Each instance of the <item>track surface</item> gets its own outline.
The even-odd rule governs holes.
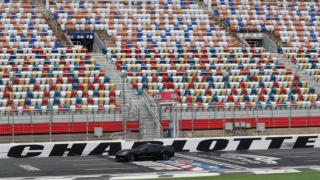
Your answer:
[[[178,153],[175,158],[168,161],[141,161],[130,163],[116,162],[112,157],[100,156],[78,157],[64,157],[21,159],[1,159],[0,168],[0,179],[6,179],[9,177],[30,177],[53,176],[73,176],[86,175],[90,177],[86,178],[91,180],[90,176],[99,175],[105,179],[107,179],[115,175],[136,173],[140,174],[149,173],[156,173],[160,174],[182,172],[212,172],[221,174],[228,173],[247,173],[249,172],[259,174],[259,172],[264,172],[271,169],[293,169],[297,171],[314,170],[320,170],[320,149],[298,149],[293,150],[277,150],[259,151],[225,152]],[[81,179],[86,179],[82,177]]]

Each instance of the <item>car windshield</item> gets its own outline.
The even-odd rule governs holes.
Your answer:
[[[149,144],[145,144],[141,145],[134,149],[139,150],[143,150],[149,147]]]

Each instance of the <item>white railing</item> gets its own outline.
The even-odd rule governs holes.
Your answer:
[[[150,96],[149,95],[145,90],[143,93],[144,100],[146,104],[147,108],[151,115],[153,119],[155,126],[155,135],[157,136],[159,136],[155,138],[161,137],[161,127],[159,115],[159,108],[157,104],[154,99]]]

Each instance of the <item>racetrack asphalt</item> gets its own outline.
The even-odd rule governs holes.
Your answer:
[[[32,177],[55,176],[61,176],[98,175],[107,179],[115,175],[124,174],[129,175],[133,173],[138,174],[153,173],[164,174],[170,172],[174,173],[185,172],[212,172],[221,174],[230,173],[253,172],[257,174],[272,169],[294,169],[298,171],[313,170],[320,171],[320,149],[307,149],[281,150],[248,151],[226,152],[217,152],[177,153],[177,156],[168,161],[140,161],[127,163],[115,161],[112,157],[102,156],[95,156],[79,157],[81,156],[65,157],[35,158],[14,159],[14,158],[0,160],[0,179],[23,177],[26,179],[32,179]]]

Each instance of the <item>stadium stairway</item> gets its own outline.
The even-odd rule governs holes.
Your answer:
[[[140,132],[141,137],[146,140],[150,140],[154,138],[158,138],[159,136],[156,126],[154,119],[149,110],[148,106],[152,106],[146,102],[142,97],[137,94],[136,90],[130,88],[128,83],[126,81],[123,85],[123,81],[121,77],[121,72],[117,71],[115,65],[105,56],[101,54],[96,54],[92,56],[97,59],[97,63],[101,64],[106,71],[108,75],[111,79],[111,82],[116,84],[116,86],[121,92],[121,97],[116,101],[124,107],[122,112],[124,118],[129,118],[129,114],[139,118],[139,122]],[[123,93],[123,86],[124,84],[125,93]],[[125,95],[125,98],[122,97]]]
[[[279,53],[274,53],[270,52],[272,56],[273,57],[277,58],[278,62],[284,64],[286,68],[291,69],[294,73],[298,74],[301,80],[306,81],[309,88],[312,87],[315,89],[315,93],[320,93],[320,84],[318,83],[314,80],[303,70],[299,68],[299,66],[293,63],[288,59],[281,54]],[[250,46],[244,39],[237,35],[237,32],[233,32],[229,30],[229,27],[225,25],[218,18],[216,21],[219,26],[225,29],[228,35],[233,37],[240,41],[241,44],[239,46],[245,47],[249,47]],[[267,32],[263,32],[277,45],[282,45],[280,38],[275,36],[273,33]],[[208,5],[203,1],[197,1],[199,6],[199,7],[203,8],[205,12],[209,14],[212,18],[215,18],[214,14],[213,16],[213,11],[209,11],[207,7]],[[265,50],[269,51],[268,49]]]
[[[245,40],[238,36],[237,37],[237,33],[230,31],[228,27],[224,25],[222,21],[218,21],[220,20],[218,18],[217,20],[213,14],[213,11],[209,11],[208,9],[208,5],[206,5],[204,1],[200,0],[198,0],[197,3],[199,8],[202,8],[206,14],[207,14],[212,18],[215,20],[215,24],[225,29],[226,35],[230,36],[234,38],[239,41],[239,45],[238,46],[244,47],[248,47],[249,45]]]
[[[281,54],[277,53],[271,53],[272,56],[276,58],[279,62],[284,64],[286,68],[291,69],[294,73],[298,74],[301,80],[306,81],[309,88],[312,87],[315,89],[315,93],[320,93],[320,87],[319,83],[318,83],[306,73],[307,72],[299,68],[299,66],[293,63],[288,59]]]
[[[64,47],[73,47],[73,43],[72,42],[67,36],[65,32],[61,30],[61,29],[56,22],[51,14],[48,9],[46,9],[44,4],[40,1],[35,1],[35,4],[36,2],[41,9],[42,7],[42,12],[41,10],[42,15],[47,22],[49,26],[52,30],[55,36],[60,40],[61,40],[61,45]]]
[[[278,62],[284,64],[286,68],[291,69],[294,73],[298,74],[301,80],[306,81],[309,88],[312,87],[315,89],[315,93],[320,93],[320,84],[318,83],[312,78],[307,74],[307,72],[302,69],[297,65],[293,63],[290,59],[286,58],[283,54],[270,52],[272,56],[273,57],[277,58]],[[220,26],[225,29],[228,34],[235,37],[240,41],[242,46],[249,46],[247,42],[246,44],[243,39],[239,38],[236,31],[230,31],[230,28],[222,23],[224,21],[213,15],[213,13],[214,7],[212,7],[210,12],[207,8],[209,6],[203,1],[198,1],[199,6],[203,8],[208,14],[212,15],[212,17],[216,19]],[[266,36],[270,38],[277,46],[281,47],[285,47],[290,46],[287,44],[282,42],[280,38],[280,37],[275,36],[275,34],[271,32],[263,32]],[[249,33],[250,35],[250,32],[246,32]],[[269,51],[268,49],[265,50]]]
[[[116,45],[114,41],[112,41],[111,37],[105,32],[107,31],[96,31],[96,32],[100,39],[104,42],[106,46],[113,47],[117,46]]]

